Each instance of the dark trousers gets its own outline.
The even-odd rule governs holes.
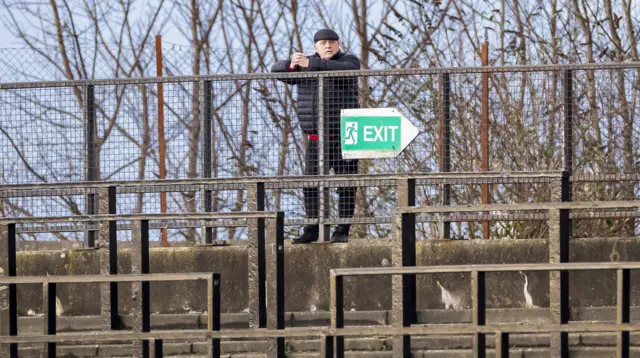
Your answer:
[[[324,171],[327,175],[330,169],[333,168],[335,175],[352,174],[357,174],[358,170],[358,159],[346,160],[342,159],[341,146],[338,138],[325,141],[324,146]],[[337,190],[339,196],[338,207],[338,213],[340,218],[349,218],[353,216],[355,209],[355,203],[357,187],[339,187]],[[310,139],[306,149],[305,158],[305,164],[304,175],[318,175],[319,171],[319,156],[318,141]],[[307,218],[317,218],[319,211],[319,188],[303,188],[305,209]]]

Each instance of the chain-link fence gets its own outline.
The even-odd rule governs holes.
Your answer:
[[[452,172],[480,172],[481,151],[482,72],[489,72],[488,110],[490,171],[566,171],[580,179],[595,175],[612,174],[637,175],[640,162],[638,112],[640,88],[638,63],[604,65],[439,69],[228,75],[162,78],[164,118],[158,117],[158,79],[123,79],[90,81],[0,84],[0,183],[5,184],[30,184],[106,180],[130,181],[160,179],[160,139],[157,125],[164,123],[166,179],[269,177],[290,177],[322,173],[335,175]],[[316,225],[339,219],[389,217],[397,191],[393,182],[372,180],[362,185],[332,181],[304,188],[286,183],[268,189],[266,202],[269,210],[282,210],[299,225]],[[394,108],[420,130],[416,139],[394,159],[347,159],[341,151],[345,140],[340,123],[341,110],[352,108]],[[247,192],[239,189],[213,191],[209,199],[197,191],[167,191],[167,207],[172,211],[196,212],[209,204],[212,211],[235,211],[247,208]],[[479,199],[480,185],[462,184],[417,183],[416,202],[433,205],[474,203]],[[573,200],[609,200],[637,198],[639,188],[636,182],[574,181]],[[84,195],[54,198],[56,205],[33,205],[11,200],[2,201],[4,216],[42,215],[58,210],[61,215],[87,212]],[[515,185],[497,182],[491,185],[490,202],[548,201],[551,194],[547,182],[532,181]],[[119,209],[132,212],[160,212],[158,195],[133,193]],[[396,132],[361,128],[359,140],[390,140]],[[364,235],[388,237],[391,222],[380,222],[359,231]],[[513,231],[515,236],[539,236],[540,229],[500,228],[494,224],[492,231]],[[451,237],[468,237],[476,232],[475,226],[455,226]],[[425,227],[425,237],[442,237],[442,226]]]
[[[155,45],[151,44],[141,48],[133,49],[126,47],[113,47],[87,48],[83,49],[84,56],[80,58],[74,54],[63,55],[57,47],[31,48],[0,48],[0,83],[20,82],[98,79],[155,77],[157,57]],[[240,49],[212,48],[202,52],[197,62],[194,58],[193,47],[162,42],[162,54],[163,74],[173,76],[243,73],[247,71],[246,53]],[[274,60],[270,54],[265,54],[261,64],[257,64],[257,70],[264,70]]]

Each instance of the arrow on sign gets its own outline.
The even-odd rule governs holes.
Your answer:
[[[342,109],[341,114],[341,140],[342,158],[347,159],[376,158],[395,158],[416,138],[419,133],[418,129],[405,117],[397,110],[393,108],[368,108],[364,109]]]

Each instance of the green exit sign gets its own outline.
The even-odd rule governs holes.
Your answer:
[[[394,158],[418,135],[418,129],[396,110],[392,108],[368,108],[366,109],[348,109],[342,110],[341,119],[341,146],[344,159],[367,158]]]
[[[343,150],[398,150],[400,146],[400,117],[380,117],[358,116],[353,116],[341,121],[341,133],[343,133]]]

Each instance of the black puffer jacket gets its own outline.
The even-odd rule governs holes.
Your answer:
[[[333,135],[340,134],[340,109],[359,108],[358,95],[358,77],[344,77],[332,77],[324,79],[324,111],[325,133]],[[300,78],[298,79],[282,79],[283,82],[298,86],[297,103],[297,113],[301,128],[306,134],[318,134],[318,98],[317,94],[318,84],[317,79],[311,78]],[[353,55],[340,51],[329,60],[322,59],[316,54],[309,57],[309,67],[295,69],[303,72],[320,71],[360,70],[360,60]],[[272,66],[271,72],[290,72],[289,67],[292,60],[282,60]]]

